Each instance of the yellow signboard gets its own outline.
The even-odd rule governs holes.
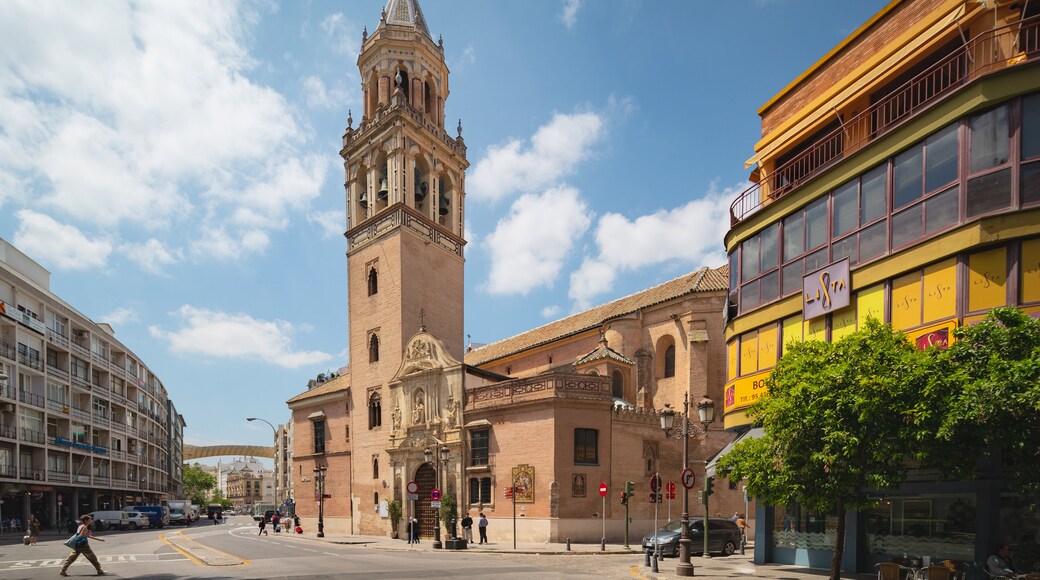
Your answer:
[[[776,323],[765,326],[759,330],[758,344],[759,350],[759,368],[763,369],[772,368],[776,363],[778,356],[777,334],[778,332]]]
[[[824,317],[823,317],[805,321],[804,326],[804,336],[805,340],[817,340],[822,341],[826,340],[826,318]]]
[[[1034,239],[1022,242],[1021,261],[1021,298],[1023,303],[1037,302],[1040,301],[1040,239]]]
[[[741,335],[740,346],[740,374],[745,375],[758,370],[758,335],[757,330]]]
[[[854,333],[857,329],[856,305],[854,304],[832,314],[832,322],[831,341],[834,342],[849,334]]]
[[[957,326],[957,320],[950,320],[948,321],[918,329],[906,333],[907,338],[916,345],[919,350],[925,350],[932,347],[946,348],[955,341],[953,331]]]
[[[782,324],[783,340],[783,344],[785,345],[791,342],[801,342],[803,338],[802,320],[800,315],[796,315],[783,320]]]
[[[727,363],[728,373],[727,380],[732,379],[737,377],[737,365],[739,349],[739,340],[735,339],[727,344]]]
[[[766,396],[765,380],[769,375],[771,371],[761,371],[732,381],[725,386],[724,412],[728,413],[732,410],[746,407],[759,398]]]
[[[892,282],[892,325],[894,329],[903,330],[921,325],[921,272],[914,272],[896,279]]]
[[[972,312],[1006,305],[1006,251],[1003,246],[992,250],[976,253],[969,256],[969,272],[968,311]]]
[[[878,285],[865,289],[857,293],[857,309],[858,327],[862,328],[865,324],[868,317],[872,317],[881,322],[885,322],[885,288],[883,284]]]
[[[924,285],[923,322],[926,323],[955,316],[957,303],[956,288],[956,260],[952,258],[936,264],[924,269]]]

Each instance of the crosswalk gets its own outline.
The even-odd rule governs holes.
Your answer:
[[[132,554],[128,555],[98,555],[98,560],[103,566],[107,564],[130,563],[162,562],[179,561],[188,559],[178,554]],[[38,568],[59,568],[65,559],[60,558],[7,561],[0,562],[0,571],[33,569]],[[73,564],[73,566],[85,565],[92,566],[82,558]]]

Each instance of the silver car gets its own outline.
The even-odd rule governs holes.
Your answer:
[[[740,530],[732,520],[717,518],[711,518],[709,522],[709,552],[722,554],[728,556],[736,552],[740,543]],[[655,533],[651,532],[642,538],[642,550],[654,549],[655,544],[660,547],[660,553],[664,556],[678,556],[681,533],[681,521],[677,520],[668,523]],[[690,519],[691,555],[701,555],[703,551],[703,519]]]

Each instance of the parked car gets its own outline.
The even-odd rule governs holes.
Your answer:
[[[135,530],[141,528],[145,528],[149,527],[149,520],[146,514],[136,511],[125,511],[128,529]]]
[[[137,511],[147,516],[149,521],[149,528],[157,528],[161,529],[169,524],[169,510],[164,506],[153,505],[151,506],[130,506],[124,509],[124,511]]]
[[[269,524],[272,520],[273,515],[276,513],[275,510],[266,510],[264,514],[264,518]]]
[[[731,520],[712,517],[709,521],[709,552],[722,554],[728,556],[734,554],[740,543],[740,532],[738,526]],[[681,521],[677,520],[668,523],[656,532],[656,542],[660,547],[661,554],[665,556],[678,556],[679,546],[679,540],[681,536]],[[702,555],[704,543],[703,536],[703,519],[690,519],[691,555]],[[642,538],[642,547],[644,551],[653,548],[655,541],[655,535],[652,531]]]
[[[93,523],[95,531],[102,531],[108,529],[122,529],[128,527],[129,522],[124,511],[97,511],[89,514],[93,519]]]

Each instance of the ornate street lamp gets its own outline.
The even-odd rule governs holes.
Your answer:
[[[323,465],[314,468],[314,472],[318,490],[318,504],[319,508],[318,521],[318,528],[317,537],[324,537],[323,506],[325,495],[325,479],[327,467]]]
[[[683,422],[681,431],[672,432],[676,411],[667,404],[660,414],[661,427],[666,437],[683,438],[683,471],[688,470],[689,456],[689,438],[698,434],[690,432],[689,407],[689,393],[685,393],[684,397],[682,417]],[[690,560],[690,554],[691,542],[689,528],[689,490],[683,485],[683,512],[681,518],[681,536],[679,542],[679,561],[676,568],[676,576],[694,576],[694,570]],[[702,427],[702,431],[706,436],[708,427],[714,418],[714,402],[705,396],[698,404],[698,412]],[[704,535],[707,539],[708,521],[705,515],[704,528]],[[707,554],[707,540],[705,540],[705,554]]]
[[[435,454],[433,450],[428,447],[424,449],[424,456],[427,463],[431,463],[431,461],[436,460],[435,467],[435,486],[440,487],[440,473],[441,469],[440,462],[440,454]],[[435,521],[434,536],[434,542],[432,547],[435,549],[442,549],[443,545],[441,540],[440,531],[439,510],[434,508]]]

